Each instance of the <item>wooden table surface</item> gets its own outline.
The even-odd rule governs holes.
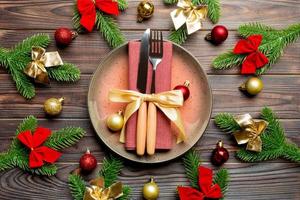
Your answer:
[[[229,37],[224,44],[216,47],[204,41],[204,37],[213,26],[210,22],[205,22],[205,30],[192,35],[183,46],[195,55],[207,72],[213,92],[213,112],[211,121],[204,135],[198,142],[195,148],[200,154],[204,165],[212,167],[209,158],[217,140],[222,139],[230,152],[230,160],[223,166],[229,169],[231,180],[226,199],[263,199],[300,199],[300,169],[299,164],[294,164],[284,160],[277,160],[260,163],[242,163],[234,157],[237,147],[233,139],[228,135],[220,131],[214,124],[214,116],[220,112],[240,113],[249,112],[257,118],[263,106],[269,106],[278,114],[285,128],[288,138],[300,145],[300,49],[300,40],[285,49],[284,54],[276,65],[262,77],[265,87],[262,93],[254,98],[248,98],[236,89],[247,77],[239,75],[238,68],[227,71],[213,71],[210,65],[213,58],[233,46],[238,39],[236,29],[240,24],[256,21],[271,25],[277,28],[282,28],[293,23],[300,23],[300,0],[294,0],[221,0],[222,12],[220,23],[227,26],[230,31]],[[107,147],[103,145],[94,132],[90,122],[87,107],[87,93],[90,80],[100,61],[106,56],[110,49],[96,30],[91,33],[79,36],[69,47],[59,51],[64,60],[78,65],[82,73],[81,80],[75,84],[60,84],[53,82],[50,88],[37,88],[37,94],[34,99],[27,101],[17,93],[13,81],[2,67],[0,71],[0,151],[4,151],[8,148],[16,128],[20,121],[28,115],[35,115],[41,124],[52,129],[60,128],[69,125],[82,126],[87,132],[86,136],[75,146],[64,150],[63,155],[58,161],[59,170],[56,176],[48,177],[41,177],[28,175],[17,169],[0,173],[0,199],[37,199],[62,200],[71,198],[67,182],[68,174],[77,167],[79,159],[88,146],[98,160],[100,168],[102,159],[109,151]],[[22,39],[35,33],[49,33],[53,39],[54,29],[62,26],[72,27],[71,21],[73,6],[73,0],[0,0],[0,45],[9,48]],[[133,188],[132,199],[141,199],[141,188],[150,176],[154,176],[161,189],[160,200],[176,199],[176,185],[188,185],[181,159],[177,159],[166,164],[152,166],[140,165],[126,162],[119,179]],[[155,0],[155,13],[152,19],[141,24],[136,23],[136,7],[139,0],[130,0],[128,9],[118,17],[118,22],[127,39],[135,39],[140,37],[145,28],[149,27],[163,30],[166,37],[172,25],[169,15],[174,6],[165,6],[162,1]],[[61,116],[52,120],[47,119],[42,109],[43,102],[48,98],[64,96],[66,99],[63,112]],[[56,50],[53,41],[48,50]]]

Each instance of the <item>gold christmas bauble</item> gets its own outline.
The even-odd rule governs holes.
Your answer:
[[[118,113],[113,114],[108,117],[106,122],[107,126],[111,131],[115,132],[119,131],[123,128],[124,122],[124,118],[122,112],[123,111],[119,111]]]
[[[62,98],[56,99],[58,98],[50,98],[45,101],[44,106],[44,110],[48,115],[55,116],[61,113],[62,109],[62,104],[64,100],[63,96]]]
[[[138,22],[142,22],[144,19],[148,19],[151,18],[154,12],[154,4],[152,2],[145,0],[141,2],[140,2],[137,8],[138,18]]]
[[[244,83],[240,86],[240,88],[242,91],[246,91],[247,93],[251,95],[255,95],[262,91],[262,90],[264,86],[264,85],[261,79],[260,79],[256,77],[252,77],[250,78]]]
[[[143,197],[147,200],[156,200],[158,198],[159,194],[159,188],[158,186],[154,181],[153,177],[151,177],[151,181],[145,184],[143,188]]]

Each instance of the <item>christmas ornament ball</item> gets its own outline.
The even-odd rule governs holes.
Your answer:
[[[159,189],[158,185],[154,182],[154,180],[152,176],[150,182],[146,183],[143,188],[143,197],[147,200],[156,200],[158,198],[159,194]]]
[[[62,97],[58,99],[56,98],[50,98],[45,101],[44,105],[44,109],[45,113],[51,116],[55,116],[61,113],[62,109],[62,104],[64,100],[64,98]]]
[[[85,154],[82,156],[81,157],[79,162],[80,168],[83,172],[89,172],[93,171],[96,167],[97,165],[97,161],[94,155],[91,154],[89,150],[87,150]]]
[[[256,95],[261,92],[264,86],[264,85],[261,79],[260,79],[256,77],[252,77],[250,78],[244,83],[240,86],[240,90],[245,91],[249,94],[252,95]]]
[[[111,115],[107,118],[106,122],[107,126],[111,131],[115,132],[120,131],[123,127],[124,123],[124,119],[122,113],[122,111],[118,111],[120,112]]]
[[[214,149],[212,153],[212,157],[211,160],[214,165],[219,166],[220,166],[226,162],[229,158],[229,154],[227,149],[223,147],[223,143],[220,139],[217,144],[215,149]]]
[[[77,33],[73,31],[68,28],[60,28],[56,30],[54,35],[56,43],[60,46],[68,46],[71,42],[77,35]]]
[[[206,40],[211,41],[212,43],[217,45],[222,43],[227,39],[228,35],[228,30],[225,26],[219,25],[215,26],[212,30],[211,33],[210,33],[206,36]]]
[[[142,22],[144,19],[148,19],[152,17],[154,12],[154,4],[150,1],[146,0],[142,0],[144,1],[140,2],[137,8],[138,18],[138,22]]]
[[[190,82],[187,80],[186,80],[183,85],[178,85],[173,89],[176,90],[180,90],[182,91],[184,100],[187,100],[188,99],[190,95],[190,91],[189,88]]]

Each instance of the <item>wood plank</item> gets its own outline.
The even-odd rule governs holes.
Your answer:
[[[250,112],[253,116],[257,117],[264,106],[268,106],[274,110],[280,118],[300,118],[299,105],[300,105],[299,92],[300,82],[299,75],[271,75],[262,77],[265,87],[262,93],[255,97],[251,98],[246,96],[237,89],[239,85],[246,80],[246,77],[231,75],[222,76],[216,75],[209,75],[209,79],[213,92],[213,116],[221,112],[228,112],[236,114],[247,112]],[[52,81],[50,88],[37,88],[37,95],[33,100],[29,101],[26,100],[16,92],[15,87],[8,74],[0,74],[0,84],[0,108],[2,112],[0,112],[0,118],[23,118],[30,114],[40,118],[45,116],[43,109],[43,103],[47,98],[63,96],[66,98],[64,105],[64,110],[61,115],[61,118],[66,118],[70,119],[79,118],[88,118],[88,110],[86,101],[88,88],[91,75],[83,75],[77,84],[60,84]],[[59,95],[56,88],[60,88]]]
[[[72,43],[69,47],[62,49],[58,49],[62,57],[65,62],[69,62],[77,64],[83,74],[92,74],[110,50],[103,38],[98,33],[92,32],[94,33],[79,35]],[[208,31],[201,31],[201,33],[192,35],[183,46],[189,51],[198,59],[202,66],[208,74],[240,74],[240,70],[238,66],[229,70],[214,70],[211,66],[212,60],[220,54],[225,52],[229,49],[233,48],[239,38],[237,32],[232,30],[229,34],[229,36],[225,43],[219,46],[212,45],[204,40],[204,38]],[[284,54],[277,63],[272,66],[272,69],[267,72],[267,74],[299,74],[300,68],[300,41],[292,44],[285,49]],[[37,33],[49,33],[53,41],[53,38],[54,30],[0,30],[0,43],[2,47],[10,48],[25,38]],[[141,37],[143,30],[138,31],[123,31],[128,40],[137,39]],[[57,48],[54,41],[47,50],[56,52]],[[164,35],[166,38],[169,33],[168,31],[164,31]],[[0,67],[0,73],[5,73],[7,72]]]
[[[63,120],[59,119],[51,121],[43,119],[39,119],[39,125],[55,130],[68,126],[80,126],[86,130],[86,136],[78,142],[78,144],[64,150],[61,158],[58,162],[77,162],[82,154],[89,148],[97,158],[99,161],[102,160],[105,153],[110,152],[104,143],[103,144],[94,131],[92,126],[88,120]],[[226,163],[239,163],[241,162],[234,157],[235,152],[239,149],[233,137],[228,134],[223,132],[215,126],[214,120],[211,120],[209,125],[207,129],[202,137],[195,146],[195,149],[201,153],[202,161],[205,162],[209,162],[212,151],[215,147],[216,142],[221,139],[230,153],[230,160]],[[21,121],[21,120],[5,119],[0,121],[0,144],[2,144],[0,147],[0,152],[6,151],[11,143],[11,141],[15,134],[15,130]],[[300,137],[298,131],[300,127],[300,119],[294,120],[281,120],[287,136],[291,141],[300,146]],[[289,161],[283,160],[275,160],[269,162],[287,162]]]
[[[262,163],[258,164],[232,164],[227,166],[231,175],[231,179],[227,199],[235,200],[242,199],[246,200],[259,199],[263,200],[270,199],[281,200],[283,196],[286,199],[298,199],[300,194],[299,190],[300,184],[300,169],[297,164],[276,163]],[[54,200],[59,199],[61,200],[72,199],[68,188],[67,181],[69,173],[77,167],[77,164],[59,164],[59,170],[57,175],[50,177],[41,177],[28,175],[17,169],[0,173],[0,194],[2,200],[8,200],[12,199],[19,200],[23,199],[38,200],[43,199]],[[160,166],[136,166],[132,165],[128,167],[127,163],[119,178],[124,184],[129,185],[133,188],[132,199],[141,199],[141,192],[142,186],[150,176],[154,176],[156,181],[160,188],[161,192],[160,199],[169,200],[176,198],[176,187],[179,185],[189,185],[188,181],[185,176],[183,166],[181,162],[171,163]],[[207,166],[210,164],[203,163]]]
[[[61,26],[67,26],[71,27],[71,19],[73,15],[73,0],[53,1],[30,0],[14,1],[10,1],[6,0],[1,2],[0,6],[1,12],[0,24],[3,29],[55,29]],[[245,1],[235,0],[229,1],[221,0],[222,10],[222,16],[219,23],[222,24],[226,24],[230,29],[234,29],[241,24],[251,21],[256,21],[280,27],[284,24],[290,24],[299,22],[300,15],[299,11],[300,7],[300,2],[295,0],[287,0],[283,1],[279,0],[274,1],[262,0],[251,0]],[[155,0],[155,13],[152,19],[140,24],[136,23],[136,7],[140,1],[138,0],[132,0],[129,4],[129,8],[122,14],[118,18],[118,22],[122,29],[144,29],[147,27],[153,27],[168,30],[173,27],[169,14],[176,7],[164,5],[163,0]],[[204,23],[206,28],[211,28],[212,24],[208,21]]]

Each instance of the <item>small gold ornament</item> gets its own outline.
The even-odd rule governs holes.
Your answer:
[[[240,90],[245,91],[251,95],[255,95],[262,91],[263,87],[264,87],[263,83],[260,78],[254,77],[249,78],[245,83],[243,83],[239,88]]]
[[[119,131],[123,128],[124,124],[124,118],[122,112],[123,111],[119,111],[118,113],[113,114],[108,117],[106,123],[107,123],[107,127],[112,131],[115,132]]]
[[[145,184],[143,188],[143,197],[147,200],[156,200],[159,196],[159,188],[158,186],[154,181],[153,177],[151,177],[151,181]]]
[[[45,101],[44,106],[44,110],[48,115],[55,116],[61,113],[62,109],[62,104],[64,100],[64,98],[62,97],[58,99],[56,98],[50,98]]]
[[[140,2],[137,8],[138,16],[137,20],[138,22],[142,22],[144,19],[148,19],[151,18],[154,12],[154,4],[151,2],[146,0],[142,0],[144,1]]]

